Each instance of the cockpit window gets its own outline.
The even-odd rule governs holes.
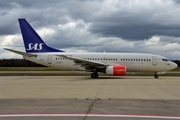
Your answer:
[[[168,61],[168,59],[162,59],[162,61]]]

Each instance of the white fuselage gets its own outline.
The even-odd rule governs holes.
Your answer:
[[[66,59],[62,57],[56,56],[59,55],[65,55],[72,56],[84,59],[85,60],[91,61],[95,61],[105,63],[109,66],[110,65],[123,65],[127,67],[127,72],[163,72],[168,71],[177,67],[177,65],[176,64],[172,62],[167,60],[165,57],[157,55],[151,54],[131,53],[82,53],[62,52],[58,52],[52,53],[36,53],[37,57],[30,57],[24,56],[24,58],[30,61],[44,65],[50,67],[63,69],[70,70],[87,70],[81,66],[81,65],[76,64],[73,60]]]

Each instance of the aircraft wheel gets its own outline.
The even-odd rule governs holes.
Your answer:
[[[92,73],[91,76],[91,78],[98,78],[98,73]]]
[[[156,74],[154,76],[155,79],[158,79],[159,76]]]
[[[98,76],[98,73],[94,73],[96,74],[96,78],[98,78],[99,74]]]

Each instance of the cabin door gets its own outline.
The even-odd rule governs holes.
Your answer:
[[[48,56],[47,60],[48,64],[52,64],[52,55],[48,55]]]
[[[157,57],[153,56],[152,59],[152,65],[155,66],[157,65]]]

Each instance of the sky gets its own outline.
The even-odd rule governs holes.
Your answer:
[[[3,48],[7,48],[24,51],[24,46],[18,22],[18,18],[25,18],[49,46],[66,51],[77,52],[102,52],[104,51],[109,52],[132,53],[147,53],[160,55],[172,60],[180,60],[180,0],[0,0],[0,59],[18,58],[22,58],[22,56],[10,52],[3,49]]]

